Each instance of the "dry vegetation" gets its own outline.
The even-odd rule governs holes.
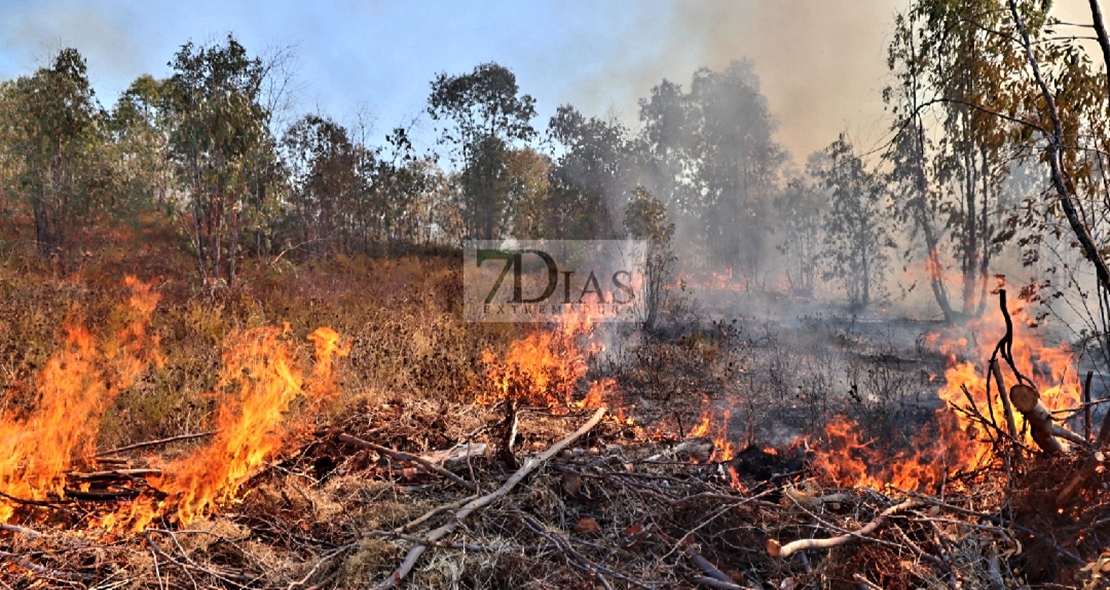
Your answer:
[[[133,318],[119,306],[133,291],[124,278],[133,274],[159,298],[145,330],[159,358],[116,395],[90,435],[96,439],[55,460],[66,464],[66,481],[34,498],[4,494],[15,512],[0,532],[0,582],[10,588],[362,588],[388,581],[410,548],[423,542],[430,549],[401,583],[406,588],[880,588],[1098,587],[1097,562],[1110,533],[1104,513],[1106,474],[1092,476],[1080,501],[1057,512],[1052,502],[1058,482],[1070,476],[1088,455],[1078,452],[1046,460],[1026,451],[1023,466],[1000,460],[1013,450],[995,441],[996,458],[969,469],[949,464],[945,481],[904,490],[864,478],[873,464],[906,459],[913,433],[939,408],[929,376],[940,356],[901,349],[847,325],[810,318],[791,328],[734,320],[691,324],[669,335],[649,337],[627,326],[595,331],[601,342],[580,372],[556,380],[558,365],[543,365],[548,389],[537,392],[538,374],[507,366],[507,397],[493,385],[491,362],[548,332],[529,326],[462,323],[457,252],[428,251],[397,258],[349,258],[247,267],[235,290],[197,290],[187,258],[152,233],[119,237],[148,244],[137,253],[108,243],[65,272],[33,256],[11,253],[0,266],[0,363],[5,421],[18,424],[37,411],[45,372],[72,326],[88,326],[108,360],[128,343],[117,335]],[[165,498],[167,479],[126,469],[177,468],[175,461],[205,446],[212,434],[119,451],[126,445],[218,430],[227,350],[257,329],[286,326],[272,332],[305,376],[304,394],[272,428],[284,438],[281,446],[192,519],[164,508],[145,521],[127,519],[136,506]],[[587,383],[606,382],[607,417],[487,508],[460,521],[454,533],[433,544],[422,540],[467,502],[502,486],[518,467],[585,423]],[[312,398],[313,352],[305,338],[321,325],[339,332],[350,353],[337,361],[336,395]],[[487,449],[449,467],[458,477],[448,479],[390,453],[420,455],[479,444]],[[879,523],[852,543],[775,558],[774,551],[792,541],[849,534],[872,522]],[[569,339],[550,347],[567,366],[580,361]],[[835,462],[862,461],[850,482]],[[389,454],[344,441],[342,435],[381,445]],[[519,433],[507,451],[505,433],[514,420]]]

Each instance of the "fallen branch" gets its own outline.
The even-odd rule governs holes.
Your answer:
[[[449,534],[469,515],[505,496],[533,471],[579,438],[583,436],[600,422],[606,411],[604,407],[598,409],[590,419],[575,432],[561,440],[541,454],[529,459],[498,489],[484,496],[474,499],[455,513],[453,519],[433,531],[420,543],[411,548],[402,564],[384,580],[375,586],[375,590],[384,590],[396,587],[412,569],[420,557],[427,550],[427,544],[432,544]]]
[[[137,443],[100,452],[93,456],[97,458],[107,457],[119,453],[127,451],[170,443],[179,441],[205,437],[214,435],[217,431],[209,431],[207,432],[180,435],[167,438]]]
[[[691,579],[694,583],[706,586],[720,590],[746,590],[745,587],[736,584],[732,582],[728,582],[708,576],[696,576]]]
[[[709,577],[697,576],[693,578],[693,582],[724,590],[743,590],[743,588],[734,582],[731,577],[721,571],[705,558],[694,550],[688,550],[687,555],[691,562],[704,572]]]
[[[857,531],[826,539],[801,539],[783,545],[775,539],[769,539],[767,543],[767,551],[773,557],[778,557],[784,559],[799,551],[813,549],[827,549],[843,545],[864,538],[885,524],[889,517],[899,512],[923,506],[923,502],[916,500],[908,500],[882,511],[879,516]]]
[[[127,479],[150,476],[160,477],[162,474],[162,469],[142,468],[135,469],[124,469],[82,473],[78,472],[72,472],[67,474],[67,476],[76,480],[116,479]]]
[[[417,465],[429,473],[441,475],[473,492],[478,490],[477,486],[448,470],[440,467],[420,457],[392,449],[346,434],[341,434],[337,440],[376,451],[398,460]]]

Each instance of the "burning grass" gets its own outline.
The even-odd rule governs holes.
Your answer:
[[[584,318],[566,325],[521,327],[461,324],[452,291],[458,279],[449,262],[342,260],[292,276],[260,275],[240,291],[201,299],[169,279],[94,283],[68,278],[47,289],[17,280],[0,281],[12,301],[40,303],[8,309],[0,316],[14,343],[4,342],[2,370],[10,382],[0,423],[2,515],[0,581],[17,588],[58,586],[316,588],[365,587],[386,580],[408,550],[423,543],[429,550],[403,584],[408,588],[707,587],[791,587],[1000,587],[1052,583],[1082,587],[1110,539],[1106,473],[1095,468],[1073,501],[1057,507],[1059,484],[1083,470],[1093,455],[1078,447],[1052,458],[1041,457],[1023,431],[1018,446],[1006,440],[996,388],[988,394],[981,364],[1000,337],[998,324],[971,325],[964,340],[946,333],[936,340],[951,368],[937,383],[918,383],[869,364],[864,372],[836,364],[860,358],[860,337],[802,331],[806,357],[781,334],[752,335],[733,323],[708,325],[674,335],[605,334]],[[1053,410],[1074,405],[1078,389],[1065,352],[1038,344],[1018,317],[1014,346],[1015,367],[1041,390]],[[604,406],[610,415],[444,539],[431,543],[426,537],[468,502],[506,484],[516,470],[581,425],[587,410]],[[928,425],[894,441],[873,433],[900,431],[880,396],[900,387],[941,388],[940,407]],[[408,457],[414,455],[456,474],[452,479]],[[58,336],[54,344],[35,339],[45,325]],[[348,442],[354,437],[381,446],[376,450]],[[369,286],[349,277],[375,275]]]

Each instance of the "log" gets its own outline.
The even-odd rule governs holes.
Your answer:
[[[768,553],[773,557],[785,559],[796,552],[810,549],[827,549],[843,545],[863,538],[878,529],[885,524],[889,517],[900,512],[926,505],[920,500],[907,500],[881,512],[879,516],[857,531],[844,534],[836,537],[821,539],[801,539],[782,545],[777,539],[768,539],[766,547]]]
[[[106,479],[109,480],[127,480],[139,477],[145,477],[150,476],[159,477],[163,474],[161,469],[145,468],[138,468],[134,469],[121,469],[93,472],[72,472],[67,474],[67,477],[77,480],[82,481]]]
[[[713,452],[714,445],[711,439],[703,437],[697,437],[684,440],[675,446],[653,455],[644,459],[645,462],[664,461],[683,457],[692,459],[698,462],[708,461]]]
[[[1082,437],[1059,425],[1054,422],[1050,413],[1041,400],[1038,391],[1022,382],[1013,386],[1010,391],[1010,397],[1015,407],[1024,416],[1031,426],[1033,439],[1046,454],[1054,454],[1062,451],[1063,447],[1057,438],[1058,437],[1080,444],[1088,444]]]
[[[486,443],[474,443],[455,447],[451,449],[435,451],[425,454],[420,455],[419,458],[431,464],[437,465],[448,470],[453,470],[465,467],[470,460],[477,458],[484,457],[488,447]]]
[[[463,468],[472,459],[484,457],[489,446],[485,443],[474,443],[450,449],[436,451],[426,454],[419,455],[418,458],[432,465],[441,467],[451,472]],[[406,467],[401,472],[402,477],[409,479],[415,478],[418,472],[428,472],[423,466],[418,464],[416,468]]]
[[[452,532],[466,517],[505,496],[534,470],[591,430],[599,423],[606,412],[606,408],[602,407],[581,427],[539,455],[528,459],[503,485],[493,492],[472,500],[460,509],[449,522],[430,532],[424,540],[411,548],[402,564],[385,579],[375,586],[375,590],[386,590],[396,587],[412,569],[420,557],[427,549],[428,545],[432,545]]]

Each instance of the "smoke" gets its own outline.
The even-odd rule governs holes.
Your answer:
[[[17,7],[4,6],[0,26],[0,80],[31,74],[37,68],[48,66],[58,51],[66,47],[76,47],[88,61],[90,80],[97,89],[100,101],[109,105],[115,101],[116,93],[126,88],[126,84],[144,70],[147,60],[144,56],[149,49],[146,44],[149,40],[128,10],[105,10],[87,3],[66,1],[50,3],[31,3]]]
[[[808,154],[831,143],[846,128],[864,148],[879,140],[885,129],[881,92],[886,83],[886,49],[894,13],[904,8],[905,0],[864,0],[857,2],[829,2],[825,0],[793,0],[785,3],[753,0],[710,0],[695,2],[673,0],[654,6],[654,11],[640,11],[633,26],[623,26],[622,45],[601,59],[612,63],[594,78],[583,80],[578,89],[585,112],[602,112],[615,104],[626,122],[635,123],[636,111],[628,108],[664,78],[687,86],[694,70],[704,66],[717,71],[744,57],[752,58],[765,95],[780,124],[777,139],[802,163]]]

